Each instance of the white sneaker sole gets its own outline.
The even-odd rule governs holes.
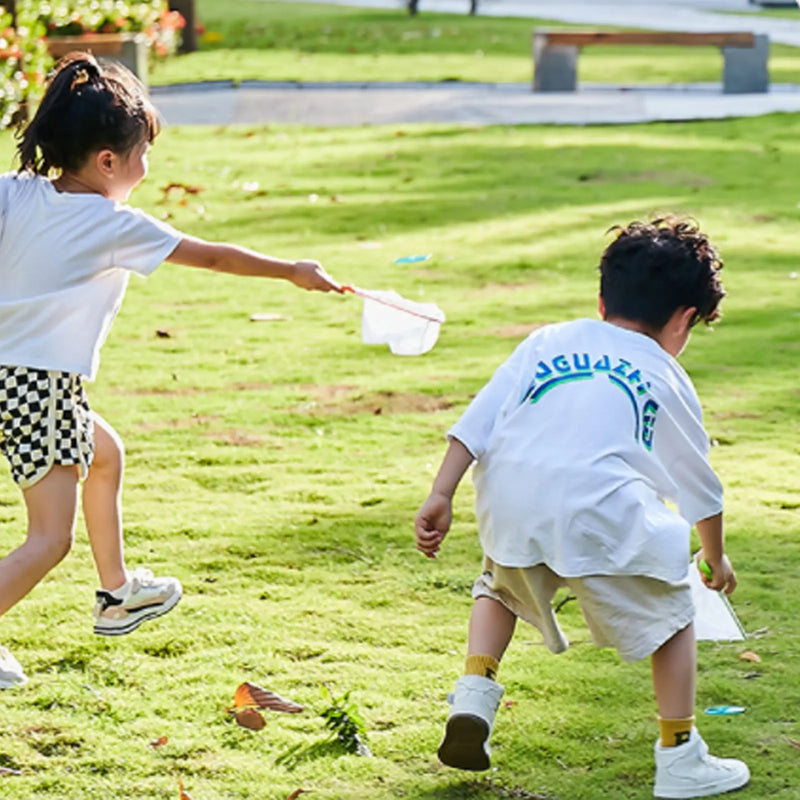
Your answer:
[[[490,760],[485,746],[490,733],[489,727],[485,720],[477,716],[468,714],[455,714],[448,719],[444,738],[439,748],[438,753],[439,760],[445,765],[459,769],[473,771],[482,771],[490,768]]]
[[[672,789],[654,788],[654,797],[666,800],[686,800],[690,798],[707,797],[731,792],[741,789],[749,783],[750,775],[748,770],[747,774],[733,774],[728,780],[702,786],[683,787]]]
[[[28,678],[24,677],[23,679],[19,680],[10,680],[0,679],[0,690],[11,689],[20,687],[24,685],[28,682]]]
[[[109,620],[94,624],[94,634],[111,636],[118,635],[123,635],[131,632],[144,622],[164,615],[174,608],[182,597],[182,587],[179,586],[177,591],[165,602],[156,606],[147,607],[131,613],[126,619],[117,621]]]

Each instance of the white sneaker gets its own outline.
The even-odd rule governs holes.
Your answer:
[[[161,616],[171,610],[180,600],[182,593],[182,586],[178,580],[170,577],[156,578],[150,570],[140,568],[129,574],[130,585],[127,593],[121,600],[106,590],[97,590],[94,612],[94,633],[102,635],[122,635],[132,631],[145,621]]]
[[[656,774],[654,790],[654,796],[660,798],[689,798],[704,797],[727,792],[740,788],[747,784],[750,778],[750,773],[746,763],[735,759],[720,758],[710,755],[706,744],[694,727],[687,743],[671,748],[663,748],[658,741],[655,747]]]
[[[478,675],[469,675],[461,677],[457,682],[454,693],[448,697],[451,707],[444,738],[438,750],[438,757],[443,764],[459,769],[476,771],[487,770],[490,765],[490,755],[488,743],[497,710],[504,692],[503,686],[488,678]]]
[[[0,689],[7,689],[21,686],[27,683],[28,679],[16,658],[11,654],[7,648],[0,646]]]

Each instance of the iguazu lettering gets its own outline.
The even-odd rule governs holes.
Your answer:
[[[626,359],[613,359],[605,354],[597,358],[585,353],[560,354],[548,361],[539,361],[534,376],[521,401],[536,404],[549,392],[557,388],[580,381],[591,380],[599,376],[605,376],[611,384],[620,389],[630,402],[634,418],[634,438],[648,450],[652,449],[656,417],[659,405],[652,397],[647,397],[650,385],[644,378],[641,371]]]

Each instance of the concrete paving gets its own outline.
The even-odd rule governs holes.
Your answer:
[[[754,116],[777,112],[800,112],[800,86],[776,86],[767,94],[723,95],[719,85],[622,90],[616,86],[583,88],[575,93],[533,93],[528,85],[489,84],[343,84],[269,84],[245,82],[235,89],[229,84],[201,84],[184,87],[155,88],[150,92],[167,125],[286,123],[320,126],[354,126],[425,122],[471,124],[548,124],[591,125]]]
[[[564,124],[573,125],[618,124],[664,120],[673,121],[759,115],[776,112],[800,113],[800,85],[773,85],[767,94],[723,95],[720,84],[673,85],[666,87],[632,87],[584,85],[576,93],[533,93],[529,84],[400,83],[396,84],[351,83],[347,84],[242,82],[237,88],[231,82],[215,82],[151,89],[152,98],[168,125],[287,123],[321,126],[398,124],[420,122],[468,124]],[[770,39],[800,46],[800,21],[732,13],[755,9],[747,0],[663,0],[655,5],[637,0],[607,0],[603,3],[575,0],[479,0],[479,14],[549,18],[579,23],[689,30],[749,30],[768,33]],[[468,7],[468,0],[420,0],[420,10],[464,14]],[[403,7],[403,0],[327,0],[338,4],[378,7]]]

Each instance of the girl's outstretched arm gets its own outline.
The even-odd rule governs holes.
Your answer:
[[[339,293],[343,291],[341,285],[331,277],[317,261],[309,260],[290,261],[268,256],[246,248],[231,244],[210,242],[190,236],[184,236],[171,255],[166,258],[167,262],[243,276],[278,278],[286,279],[300,288],[326,292],[334,291]]]

